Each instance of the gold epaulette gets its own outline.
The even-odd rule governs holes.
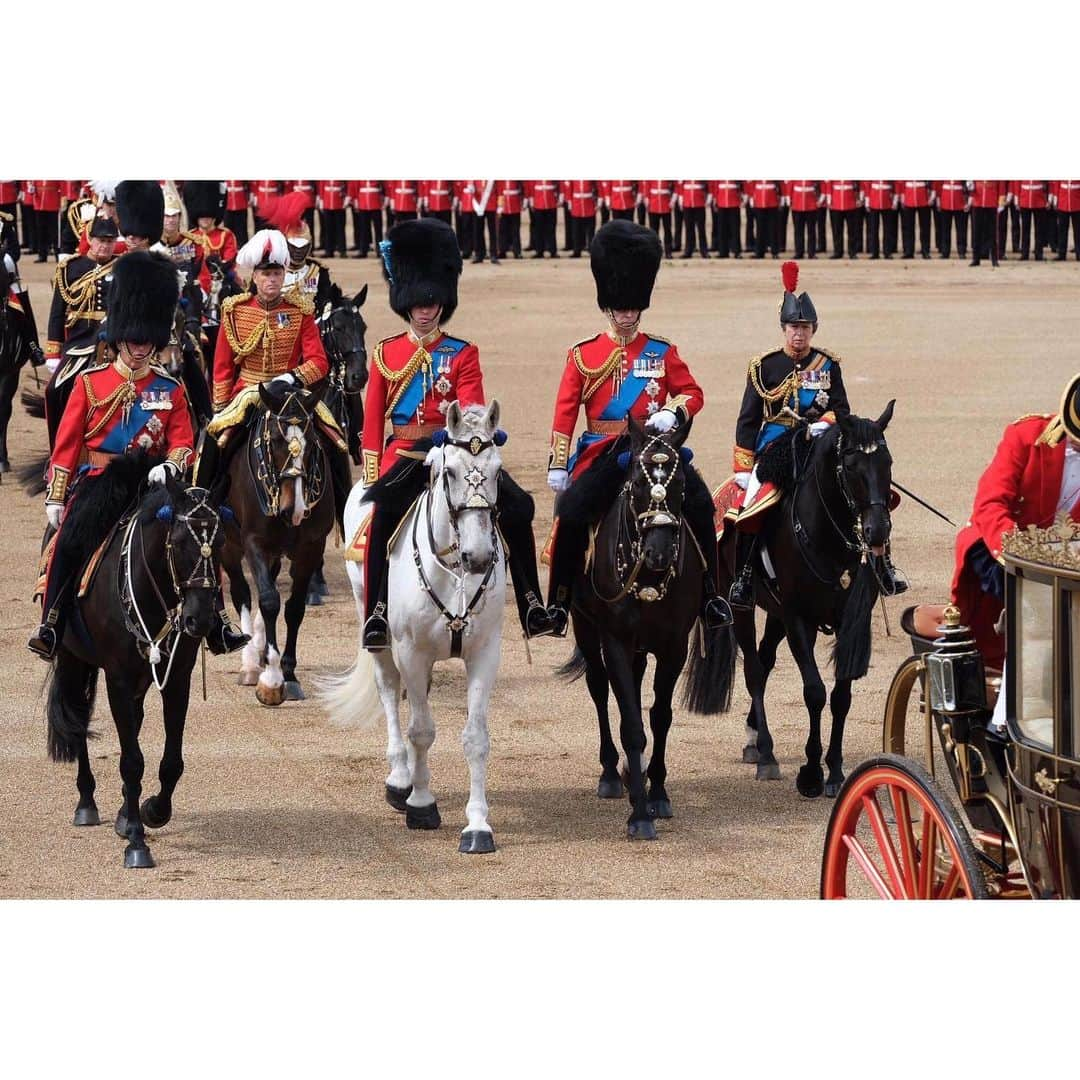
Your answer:
[[[570,348],[573,350],[591,342],[603,335],[599,333],[593,335],[574,343]]]
[[[151,362],[150,367],[156,374],[169,380],[180,386],[181,384],[181,380],[167,371],[162,365]]]
[[[1059,414],[1033,413],[1024,416],[1013,422],[1015,424],[1036,418],[1049,421],[1036,440],[1035,445],[1046,445],[1052,447],[1057,445],[1066,434],[1065,426]]]
[[[841,362],[841,358],[836,354],[820,346],[812,346],[812,348],[827,358],[837,363]]]
[[[103,361],[103,362],[89,367],[84,370],[82,374],[85,376],[107,369],[113,366],[111,361]]]
[[[221,301],[220,309],[223,316],[231,312],[234,307],[251,299],[253,295],[247,292],[233,295]]]
[[[640,331],[648,338],[654,341],[660,342],[672,347],[675,347],[673,342],[662,336],[645,331]]]
[[[306,260],[307,264],[311,265],[320,270],[325,268],[323,263],[319,260],[309,256]]]
[[[62,279],[62,275],[65,267],[70,263],[66,261],[63,263],[59,263],[54,271],[53,285],[55,289],[61,287],[61,282],[63,279],[63,286],[67,286],[66,277]]]
[[[313,315],[315,308],[313,299],[298,293],[292,291],[287,295],[282,295],[282,301],[298,309],[304,315]]]

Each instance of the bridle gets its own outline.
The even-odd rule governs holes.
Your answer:
[[[264,409],[253,444],[257,452],[257,478],[267,495],[268,512],[272,517],[278,513],[282,483],[290,479],[307,479],[305,461],[318,439],[311,437],[314,413],[307,410],[299,392],[294,390],[287,393],[280,407],[276,410]],[[322,496],[322,480],[316,455],[311,472],[309,497],[305,497],[305,506],[303,517],[307,518]],[[288,461],[279,469],[274,459],[272,447],[275,437],[287,445]],[[298,433],[290,435],[289,428],[298,428]]]
[[[157,511],[156,518],[170,526],[166,536],[165,560],[175,604],[169,605],[147,560],[143,530],[136,511],[125,529],[118,566],[119,592],[126,628],[135,637],[140,653],[150,662],[152,678],[157,689],[162,691],[168,682],[176,652],[176,645],[182,632],[180,623],[185,593],[190,590],[216,590],[219,584],[213,549],[221,526],[221,515],[209,502],[209,493],[205,488],[191,487],[185,491],[193,506],[185,513],[177,513],[171,504],[166,504]],[[164,620],[157,634],[151,633],[135,592],[132,570],[133,549],[137,537],[140,564],[152,588]],[[172,525],[182,524],[198,553],[191,573],[182,581],[176,567]],[[164,676],[159,678],[158,667],[164,661],[166,666]]]
[[[482,490],[486,477],[474,462],[464,478],[467,488],[465,501],[457,506],[452,503],[445,461],[440,469],[441,485],[453,536],[450,546],[441,549],[436,543],[432,518],[432,498],[435,486],[433,481],[424,496],[424,514],[429,547],[438,565],[457,580],[459,597],[464,601],[466,572],[460,557],[459,520],[465,512],[481,512],[489,515],[491,534],[491,556],[478,587],[459,613],[452,612],[437,594],[424,568],[418,541],[419,511],[413,516],[411,535],[413,559],[422,589],[444,620],[451,635],[451,656],[460,657],[462,637],[468,633],[471,620],[489,586],[499,560],[498,533],[495,508]],[[495,440],[473,436],[465,441],[448,438],[440,445],[465,449],[474,457],[496,445]],[[446,562],[446,556],[453,556],[454,562]]]
[[[648,603],[663,600],[678,570],[682,519],[667,506],[668,490],[679,471],[681,460],[679,451],[657,435],[649,437],[633,464],[620,493],[619,533],[616,549],[616,575],[621,587],[614,597],[603,596],[595,581],[596,557],[592,561],[591,573],[593,590],[603,603],[614,604],[627,596]],[[661,580],[655,584],[640,585],[637,580],[644,566],[645,553],[644,538],[649,528],[669,526],[675,530],[669,566]],[[649,488],[649,506],[644,510],[636,513],[633,501],[633,472],[635,468],[640,470]]]
[[[330,366],[329,383],[338,393],[347,398],[361,395],[365,391],[363,386],[355,390],[346,389],[346,370],[349,356],[361,355],[366,366],[367,354],[362,337],[358,348],[344,349],[338,337],[340,329],[332,322],[335,313],[348,311],[346,306],[337,306],[319,315],[316,320]],[[354,306],[353,310],[359,317],[359,311]]]

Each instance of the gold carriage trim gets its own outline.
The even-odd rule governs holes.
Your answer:
[[[1027,562],[1073,572],[1080,573],[1080,524],[1063,512],[1057,516],[1053,524],[1045,529],[1032,525],[1005,533],[1002,539],[1002,553]]]
[[[566,469],[569,460],[570,444],[570,436],[553,430],[551,440],[549,462],[549,469]]]
[[[70,478],[70,470],[61,466],[53,465],[46,501],[62,503],[65,499]]]
[[[365,485],[369,485],[377,481],[379,477],[379,456],[376,451],[365,449],[362,453],[363,478]]]
[[[733,467],[736,472],[747,472],[752,470],[754,466],[756,458],[754,451],[735,445],[733,452]]]

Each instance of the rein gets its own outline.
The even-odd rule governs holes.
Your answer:
[[[312,441],[313,413],[307,412],[295,391],[288,394],[278,412],[264,410],[258,423],[258,431],[251,443],[255,456],[255,478],[263,493],[264,511],[268,517],[278,515],[282,482],[291,479],[309,479],[302,463],[298,468],[290,464],[300,456],[302,439],[305,447],[318,444],[317,437]],[[311,468],[310,484],[305,494],[305,509],[303,517],[307,518],[322,498],[325,486],[319,464],[320,458],[316,455]],[[271,451],[273,435],[272,422],[276,425],[277,435],[288,446],[289,464],[278,470]],[[300,416],[284,415],[295,402],[299,407]],[[300,428],[299,437],[289,437],[287,430],[291,425]]]

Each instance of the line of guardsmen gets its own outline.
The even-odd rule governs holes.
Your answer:
[[[1067,259],[1072,225],[1072,249],[1078,259],[1076,239],[1080,218],[1080,180],[936,181],[861,180],[226,180],[224,224],[242,245],[247,240],[252,216],[256,230],[264,225],[259,206],[295,190],[309,193],[313,203],[305,218],[314,236],[317,218],[322,257],[367,258],[395,221],[436,217],[454,226],[462,256],[476,262],[523,257],[522,216],[527,215],[527,250],[536,258],[586,253],[598,220],[635,219],[662,236],[665,257],[773,257],[789,250],[789,232],[795,258],[813,258],[831,249],[831,257],[922,258],[971,255],[971,265],[1005,259],[1011,230],[1011,251],[1022,260],[1043,260],[1045,248],[1059,260]],[[0,210],[19,217],[21,250],[36,252],[36,262],[76,254],[77,241],[66,220],[66,210],[88,194],[86,181],[0,181]],[[557,212],[563,209],[563,240],[557,243]],[[346,214],[352,221],[352,245],[346,239]]]

